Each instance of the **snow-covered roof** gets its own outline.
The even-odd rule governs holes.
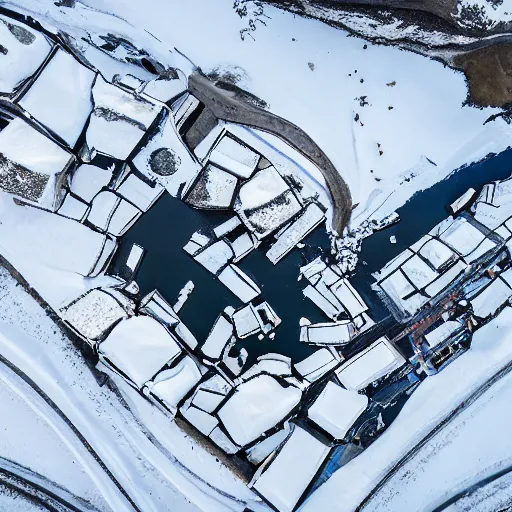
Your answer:
[[[455,332],[463,327],[463,323],[462,325],[461,322],[453,320],[448,320],[430,332],[424,335],[430,350],[436,347],[447,339]]]
[[[218,277],[219,280],[234,294],[243,302],[246,303],[254,299],[262,292],[255,282],[236,266],[232,264],[230,264],[222,270]]]
[[[154,183],[150,185],[139,178],[135,174],[130,173],[117,189],[117,193],[133,204],[143,212],[147,211],[155,202],[165,190],[161,185]]]
[[[228,209],[232,204],[238,181],[236,177],[214,165],[207,165],[186,197],[186,202],[197,208],[204,209]]]
[[[247,179],[251,177],[255,170],[259,160],[259,155],[247,146],[226,134],[224,137],[222,137],[209,156],[209,161],[228,170],[233,174],[242,178]]]
[[[233,257],[233,251],[227,242],[223,240],[218,240],[199,253],[194,256],[194,259],[212,273],[217,274],[222,268],[226,266]]]
[[[111,257],[116,247],[116,242],[110,238],[92,230],[84,225],[65,217],[32,207],[17,208],[15,235],[8,240],[9,249],[20,254],[30,254],[34,261],[54,269],[77,273],[83,276],[96,276],[106,261]]]
[[[301,428],[296,426],[287,442],[279,452],[276,457],[255,481],[253,488],[280,512],[292,512],[303,494],[313,479],[328,455],[330,448]]]
[[[163,297],[158,290],[154,290],[142,298],[140,305],[140,312],[152,316],[168,327],[172,327],[178,325],[180,321],[172,307]]]
[[[128,313],[119,301],[115,299],[112,295],[100,289],[94,289],[67,307],[64,311],[63,316],[63,320],[71,325],[78,333],[89,341],[94,346],[96,341],[102,338],[107,331],[115,324],[119,321],[128,317]]]
[[[477,296],[471,300],[471,303],[473,310],[475,316],[483,319],[495,314],[498,309],[504,304],[505,304],[512,295],[512,290],[506,282],[500,278],[497,278]]]
[[[120,322],[99,346],[98,351],[109,363],[122,372],[140,389],[145,383],[153,378],[157,372],[174,359],[181,353],[181,349],[173,336],[155,319],[145,316],[138,316]]]
[[[234,313],[232,318],[236,331],[237,336],[242,339],[258,332],[261,328],[261,326],[257,316],[257,313],[251,303],[247,305]]]
[[[121,236],[131,227],[142,214],[140,210],[127,201],[121,200],[112,215],[109,222],[107,232],[116,237]]]
[[[0,53],[0,64],[2,71],[0,75],[0,94],[11,94],[28,78],[34,74],[48,56],[52,48],[52,44],[48,40],[43,34],[25,25],[5,16],[0,16],[0,38],[2,45],[7,51]]]
[[[339,369],[335,370],[336,375],[343,386],[349,390],[357,391],[363,389],[371,383],[389,374],[406,363],[404,358],[386,338],[382,337],[361,352],[344,363]]]
[[[193,406],[188,404],[180,408],[181,414],[196,428],[204,435],[209,436],[217,426],[219,422],[217,418]]]
[[[133,157],[133,163],[138,170],[149,178],[156,180],[163,185],[172,196],[176,197],[182,193],[187,191],[201,170],[201,166],[193,158],[177,134],[175,126],[168,113],[164,111],[162,123],[143,148]]]
[[[73,219],[78,221],[82,221],[89,209],[89,205],[77,199],[70,194],[67,194],[63,202],[57,211],[59,215]]]
[[[201,350],[205,356],[214,359],[220,359],[221,356],[224,349],[229,342],[233,334],[233,324],[227,320],[222,314],[216,321],[204,344],[202,345]]]
[[[285,422],[283,429],[279,430],[273,435],[269,436],[246,450],[247,458],[252,464],[257,465],[261,464],[266,458],[283,444],[292,433],[292,429],[289,422]]]
[[[335,368],[339,365],[339,361],[334,356],[326,347],[318,350],[303,360],[295,364],[294,366],[297,372],[303,376],[303,378],[312,383],[319,379],[327,373]]]
[[[164,103],[167,102],[185,91],[187,87],[186,84],[179,79],[168,79],[161,77],[155,79],[148,82],[144,87],[143,92],[147,95]]]
[[[267,375],[262,374],[247,381],[238,386],[233,394],[218,412],[218,416],[232,439],[240,446],[244,446],[252,442],[262,434],[276,425],[286,417],[300,401],[302,394],[300,390],[292,386],[286,388],[281,386],[277,380]]]
[[[266,255],[272,263],[276,264],[289,252],[305,237],[315,229],[325,218],[324,214],[317,204],[312,203],[303,211],[291,225],[287,227],[285,231],[279,236],[277,240],[267,252]]]
[[[329,381],[321,393],[314,402],[308,411],[308,417],[337,440],[344,439],[349,430],[366,408],[368,404],[368,396],[353,391],[349,391]]]
[[[359,294],[347,279],[341,279],[333,284],[331,288],[332,292],[341,303],[346,312],[353,318],[360,315],[364,312],[368,310],[368,307]],[[329,269],[323,272],[325,274]]]
[[[15,118],[0,133],[0,188],[7,192],[46,208],[53,210],[58,206],[58,175],[66,169],[74,157],[63,149],[19,118]]]
[[[174,412],[179,403],[199,381],[201,378],[201,373],[191,357],[186,356],[174,366],[161,372],[154,378],[152,382],[148,383],[148,387],[152,395],[165,405],[171,412]]]
[[[301,210],[301,205],[282,177],[275,168],[270,167],[259,171],[249,180],[241,185],[235,207],[242,220],[247,226],[259,239],[263,238],[289,220]]]
[[[42,124],[62,138],[68,145],[73,147],[83,130],[85,124],[93,108],[91,93],[92,85],[96,74],[81,64],[72,56],[61,49],[58,50],[19,102],[20,105]]]
[[[112,171],[106,170],[92,165],[82,164],[77,168],[73,174],[71,184],[71,191],[86,202],[91,203],[95,195],[99,193],[102,189],[108,185],[112,178]]]
[[[300,339],[305,342],[317,345],[345,345],[351,340],[356,330],[352,321],[348,320],[337,321],[337,322],[313,324],[305,325],[301,327]]]
[[[438,271],[447,265],[457,257],[455,253],[446,245],[436,239],[431,239],[420,249],[419,254],[430,263],[433,268]]]
[[[87,131],[86,137],[88,146],[112,157],[125,160],[136,146],[146,131],[155,119],[161,109],[156,105],[126,92],[120,88],[105,81],[102,77],[98,76],[92,90],[94,102],[94,108]]]

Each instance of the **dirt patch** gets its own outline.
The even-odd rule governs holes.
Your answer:
[[[471,103],[480,106],[506,107],[512,105],[512,43],[505,43],[476,50],[456,56],[453,60],[454,66],[465,72],[469,85],[469,99]]]

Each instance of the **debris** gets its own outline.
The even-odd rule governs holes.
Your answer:
[[[397,240],[395,235],[391,235],[389,239],[390,241],[390,243],[395,244],[397,243]]]
[[[189,296],[191,294],[195,287],[193,282],[189,280],[185,285],[180,291],[178,297],[177,302],[174,304],[173,309],[176,313],[178,313],[185,303]]]

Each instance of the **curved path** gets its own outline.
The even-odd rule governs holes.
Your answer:
[[[86,501],[32,470],[6,458],[0,456],[0,484],[9,488],[14,489],[31,500],[50,510],[55,510],[61,512],[97,512],[96,508]]]
[[[332,229],[341,235],[350,218],[352,207],[352,201],[349,188],[335,167],[327,156],[313,140],[300,128],[294,124],[276,115],[234,98],[229,92],[217,87],[214,83],[198,70],[189,76],[188,83],[189,91],[210,109],[218,119],[245,125],[271,133],[281,138],[318,167],[326,181],[333,205],[333,216]]]

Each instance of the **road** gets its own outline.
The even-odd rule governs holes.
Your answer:
[[[300,128],[294,124],[272,113],[235,98],[230,92],[217,87],[214,83],[198,70],[189,76],[188,83],[190,92],[202,102],[220,119],[252,127],[278,136],[313,163],[321,172],[326,182],[330,194],[333,207],[332,229],[341,235],[350,218],[352,207],[352,202],[350,190],[338,171],[327,156],[315,142]]]
[[[401,458],[380,481],[361,503],[357,508],[356,512],[362,512],[380,490],[382,490],[395,474],[405,466],[412,458],[416,456],[421,449],[454,419],[484,394],[487,390],[512,371],[512,361],[490,376],[478,389],[473,392],[447,415],[443,420]]]

